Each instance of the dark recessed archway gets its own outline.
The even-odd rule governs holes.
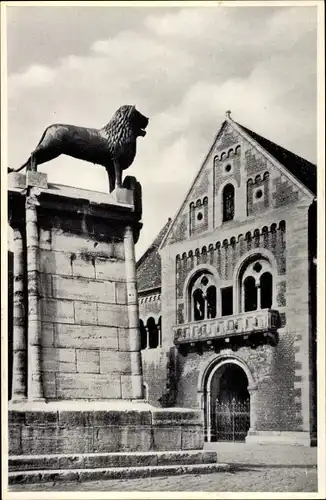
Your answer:
[[[250,398],[248,390],[248,379],[244,370],[238,364],[230,362],[225,363],[215,370],[212,376],[208,378],[208,385],[206,389],[208,396],[205,411],[207,428],[210,441],[244,441],[250,426]]]

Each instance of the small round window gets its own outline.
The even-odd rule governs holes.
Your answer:
[[[199,212],[197,215],[197,220],[200,221],[203,219],[203,215],[202,212]]]
[[[263,194],[262,190],[260,189],[258,189],[255,194],[256,199],[258,199],[262,198]]]
[[[232,167],[231,166],[229,163],[227,166],[226,164],[225,170],[226,172],[230,172]]]

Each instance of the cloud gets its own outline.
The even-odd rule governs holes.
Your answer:
[[[31,65],[25,72],[21,73],[15,74],[11,77],[10,82],[9,88],[11,92],[14,92],[21,89],[22,90],[25,88],[31,88],[42,87],[47,85],[53,82],[56,73],[54,69],[46,66],[38,65]]]
[[[138,140],[138,153],[130,172],[143,184],[144,228],[138,246],[138,253],[144,250],[165,222],[179,207],[224,118],[225,109],[231,109],[235,120],[313,161],[316,155],[316,12],[314,8],[232,8],[172,9],[168,12],[157,9],[135,23],[121,21],[121,27],[96,37],[96,29],[85,53],[75,52],[76,40],[71,44],[67,41],[66,51],[46,64],[32,62],[22,70],[9,75],[9,165],[16,168],[23,163],[37,143],[45,127],[54,122],[74,123],[82,126],[99,127],[108,122],[116,108],[123,104],[135,104],[139,110],[150,117],[147,137]],[[64,156],[39,169],[48,173],[49,180],[99,190],[106,190],[107,182],[105,170]],[[75,37],[84,35],[75,29]]]

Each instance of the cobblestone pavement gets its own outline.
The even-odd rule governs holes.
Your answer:
[[[250,445],[231,443],[220,443],[216,445],[206,444],[205,449],[216,449],[219,462],[234,464],[234,471],[210,474],[177,476],[124,480],[96,481],[81,483],[48,483],[33,485],[19,485],[12,487],[11,491],[99,491],[103,492],[120,491],[165,491],[236,492],[317,492],[317,452],[316,448],[310,448],[291,446]]]

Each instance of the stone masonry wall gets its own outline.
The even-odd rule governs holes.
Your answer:
[[[296,423],[295,408],[294,371],[290,368],[285,375],[285,366],[294,367],[293,339],[289,338],[286,334],[282,334],[278,347],[264,346],[259,346],[256,350],[245,347],[240,348],[236,354],[236,359],[242,360],[249,369],[257,386],[255,397],[256,431],[288,431],[301,430]],[[213,363],[217,363],[223,359],[228,359],[231,364],[235,356],[231,349],[224,349],[218,354],[207,352],[200,356],[194,352],[186,357],[178,356],[178,395],[176,406],[183,406],[191,408],[199,407],[201,403],[198,399],[197,391],[200,374],[203,368]]]
[[[161,406],[160,398],[167,392],[168,372],[168,350],[162,346],[154,349],[144,349],[141,353],[142,357],[143,377],[144,383],[147,384],[148,390],[148,401],[155,406]]]
[[[167,345],[173,345],[173,330],[176,325],[188,322],[186,285],[197,267],[202,271],[207,266],[217,279],[217,287],[236,286],[234,273],[238,263],[251,251],[264,249],[277,261],[274,272],[275,295],[272,307],[280,313],[279,344],[275,347],[266,346],[253,350],[241,347],[239,354],[251,368],[253,377],[257,378],[257,430],[309,431],[312,404],[311,383],[311,324],[309,313],[308,209],[314,197],[301,190],[298,184],[278,168],[252,144],[234,131],[229,123],[225,128],[214,146],[194,184],[165,242],[165,247],[161,250],[162,264],[162,290],[161,294],[163,337]],[[185,358],[179,357],[177,405],[192,407],[197,404],[197,386],[199,367],[210,354],[192,354]],[[208,225],[198,233],[190,231],[192,202],[208,197]],[[235,190],[234,220],[222,222],[222,193],[226,183],[232,183]]]
[[[260,248],[269,250],[275,257],[277,264],[278,276],[285,275],[286,271],[286,227],[284,219],[277,224],[273,223],[270,227],[264,226],[261,230],[257,229],[224,240],[215,242],[201,248],[197,248],[193,251],[185,252],[176,255],[176,277],[177,309],[183,311],[187,297],[184,292],[185,283],[189,275],[197,266],[206,264],[214,268],[220,280],[231,286],[234,285],[233,280],[234,270],[239,261],[247,252],[256,248],[258,253]],[[187,323],[188,319],[182,313],[178,315],[178,323]],[[282,289],[280,289],[280,297],[282,293]]]
[[[42,374],[46,399],[98,399],[131,397],[131,381],[130,354],[128,350],[128,323],[124,253],[122,236],[110,226],[112,234],[108,234],[108,226],[100,223],[93,225],[91,231],[86,218],[70,217],[70,221],[65,218],[65,222],[53,217],[49,226],[49,217],[41,218],[39,261],[40,261],[40,301],[42,336]]]
[[[310,202],[308,198],[300,204],[277,210],[277,221],[285,220],[286,233],[280,230],[278,223],[274,240],[272,231],[260,232],[257,247],[270,248],[277,259],[278,275],[276,279],[276,294],[274,307],[280,313],[279,344],[275,347],[260,347],[255,350],[242,348],[237,352],[251,367],[253,377],[258,377],[258,385],[256,393],[257,403],[257,430],[294,431],[309,431],[312,393],[310,377],[311,372],[310,347],[309,295],[308,234],[308,207]],[[163,335],[172,337],[173,328],[180,319],[187,321],[178,314],[180,303],[184,301],[182,293],[184,287],[178,284],[185,281],[196,265],[217,267],[216,252],[220,251],[222,259],[223,244],[219,249],[214,245],[211,253],[209,244],[213,235],[206,235],[199,240],[176,244],[162,250],[162,273]],[[179,368],[177,372],[178,382],[178,397],[176,405],[195,408],[198,404],[197,387],[199,369],[202,362],[211,355],[189,354],[187,358],[178,357]],[[271,212],[256,219],[256,224],[263,227],[275,220],[276,212]],[[227,239],[231,257],[232,253],[231,236],[235,228],[230,228],[223,234]],[[250,220],[238,228],[244,235],[248,230]],[[189,253],[193,245],[198,245],[200,252]],[[255,248],[255,235],[253,230],[251,244]],[[234,261],[230,257],[227,261],[234,267]],[[188,262],[195,262],[193,269],[189,267]],[[263,367],[265,371],[264,378],[260,375]],[[168,315],[164,310],[164,303],[168,309]],[[171,303],[175,296],[175,308]],[[207,252],[201,251],[205,245]],[[223,349],[220,354],[229,352]],[[177,286],[175,280],[177,275]]]
[[[191,239],[195,236],[209,232],[216,228],[222,228],[245,220],[247,216],[254,216],[287,206],[292,206],[299,201],[302,195],[297,185],[293,182],[253,145],[228,124],[212,149],[186,199],[178,216],[171,226],[171,230],[167,237],[165,244],[168,245]],[[230,183],[234,185],[235,191],[235,206],[234,221],[222,222],[222,194],[225,186]],[[203,199],[205,200],[207,211],[202,210]],[[201,219],[197,220],[197,211],[201,210]]]

